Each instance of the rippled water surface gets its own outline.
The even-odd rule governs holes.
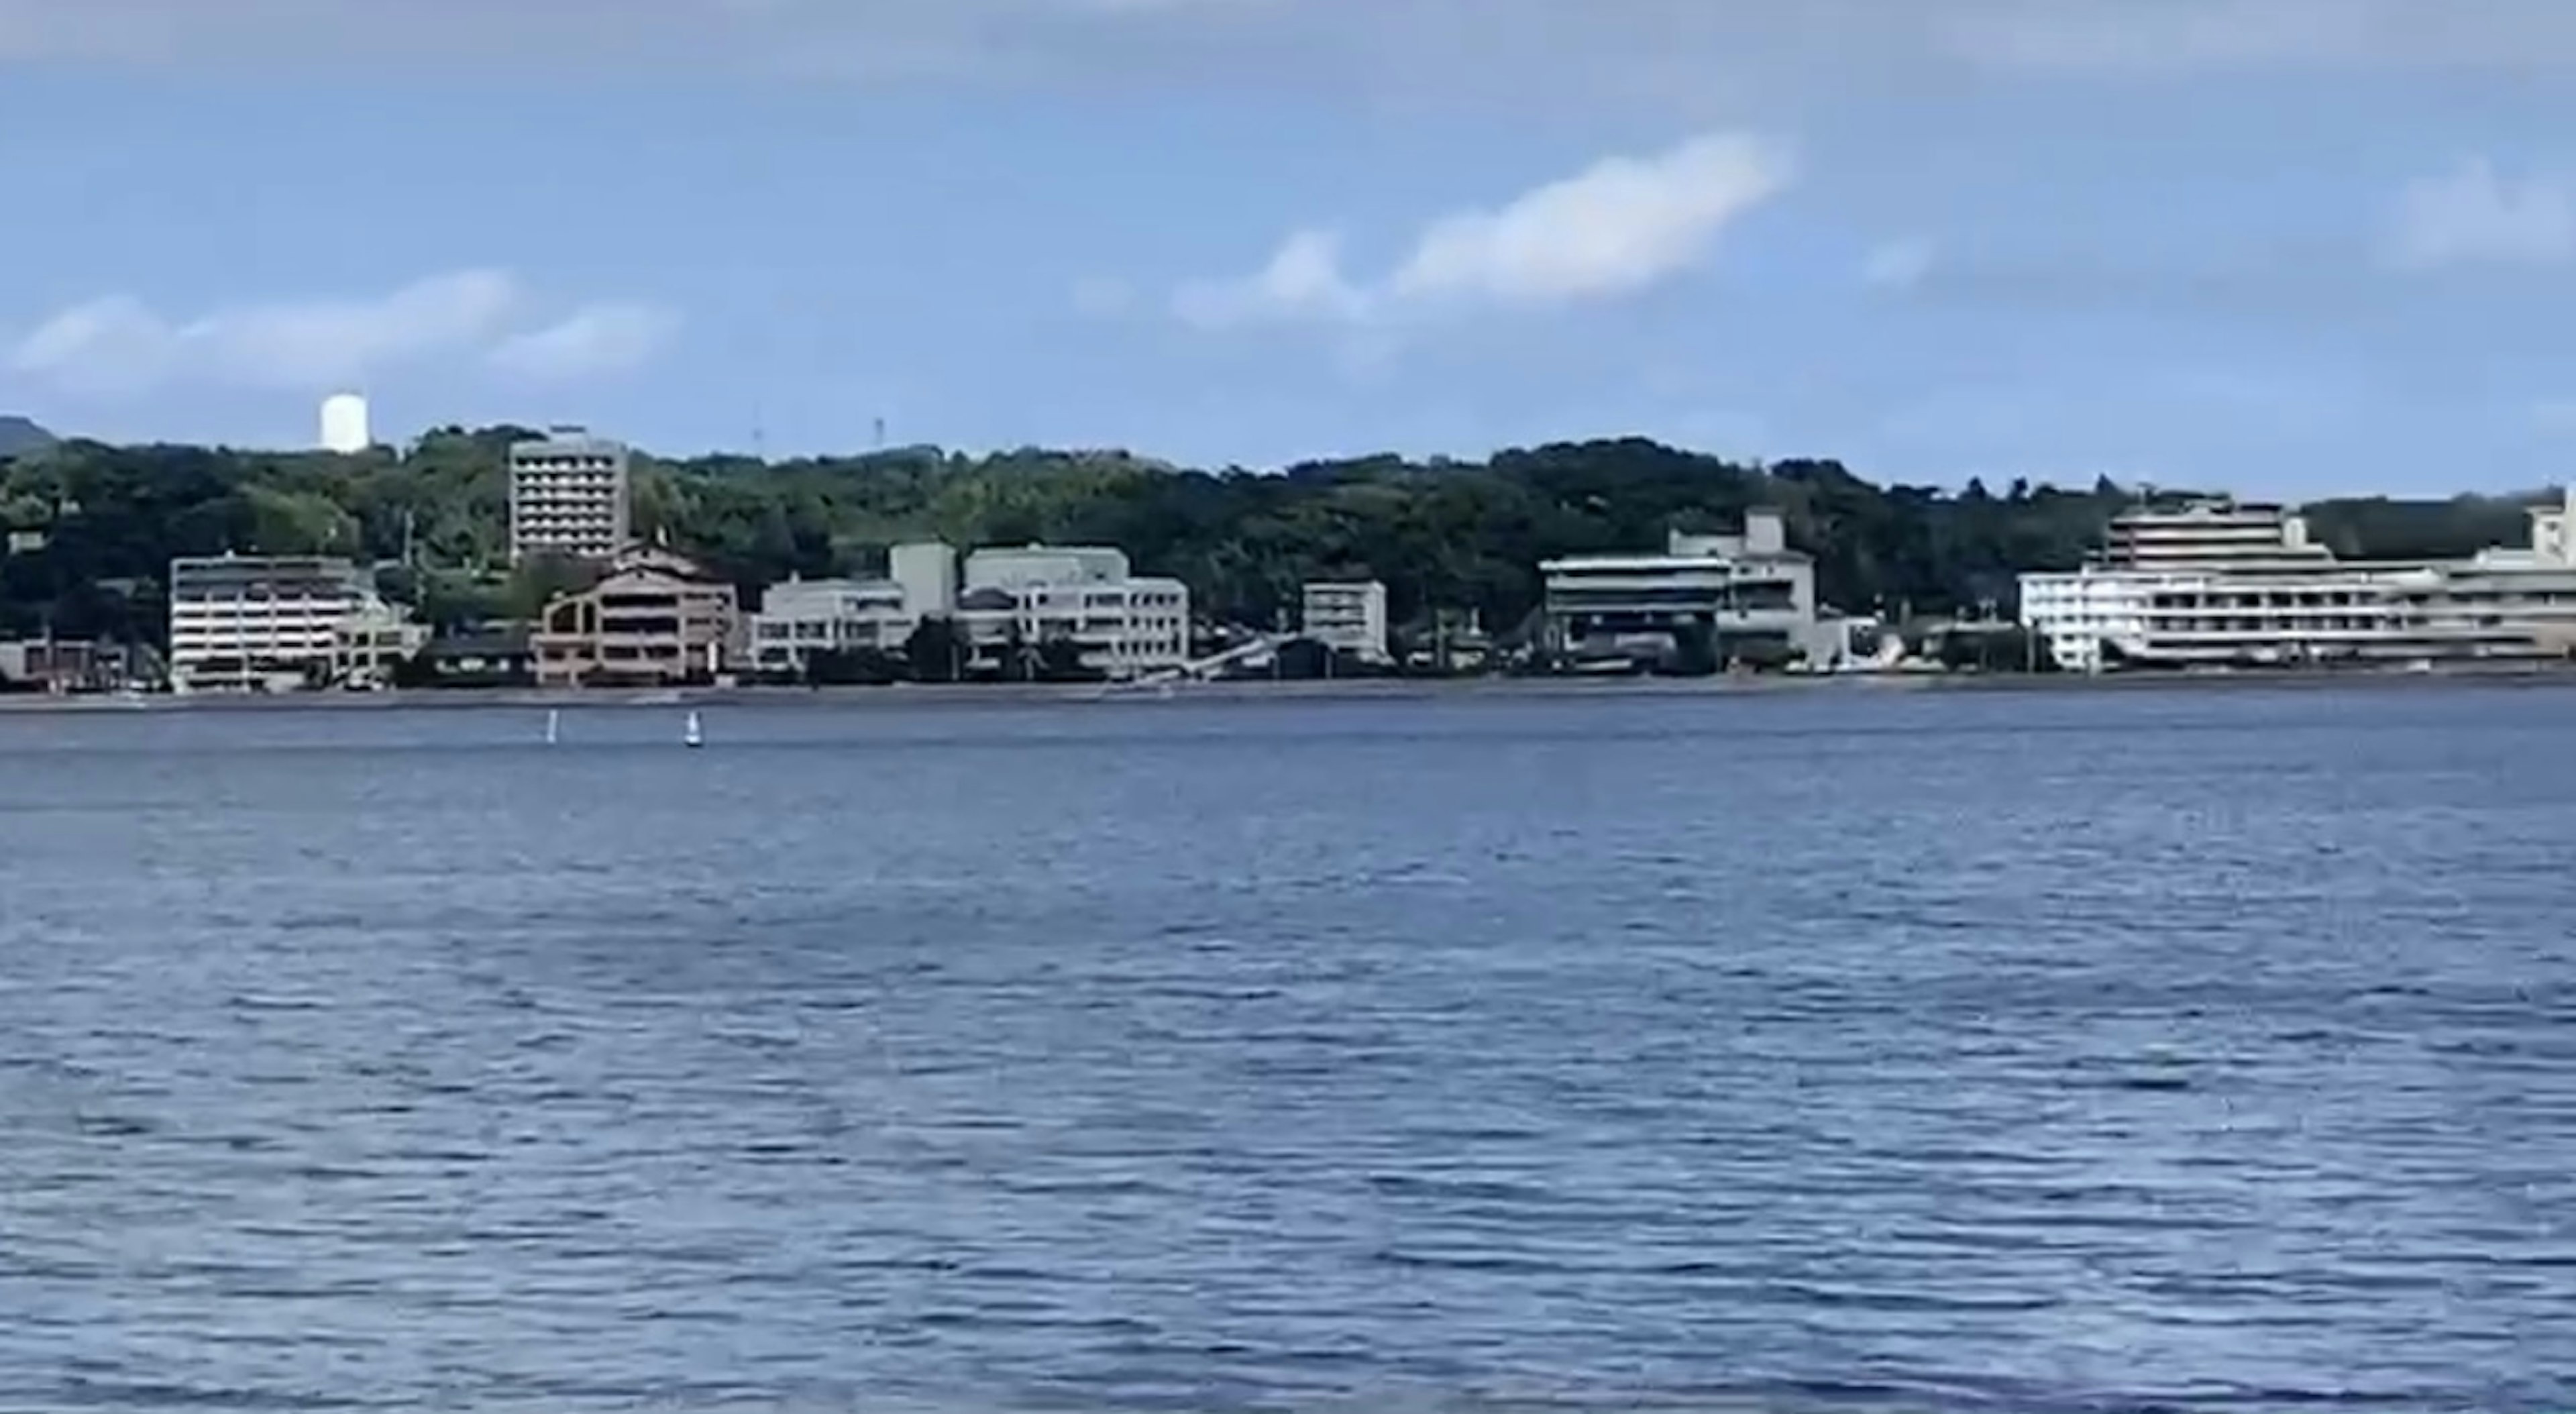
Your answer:
[[[0,714],[0,1408],[15,1410],[1462,1410],[1595,1407],[1717,1410],[2569,1409],[2576,1380],[2576,692],[1887,694],[715,709],[693,753],[671,709],[571,710],[552,749],[536,713],[498,709]]]

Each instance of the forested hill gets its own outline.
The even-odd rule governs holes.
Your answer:
[[[981,457],[926,448],[771,463],[727,456],[674,461],[638,456],[636,493],[638,532],[660,534],[746,585],[878,569],[885,545],[928,535],[962,546],[1042,540],[1121,545],[1140,569],[1184,578],[1201,612],[1261,625],[1292,609],[1306,578],[1364,574],[1387,582],[1399,621],[1440,609],[1475,610],[1497,631],[1517,626],[1538,599],[1537,562],[1554,554],[1658,548],[1668,529],[1727,529],[1757,503],[1782,507],[1792,543],[1817,555],[1821,595],[1845,609],[1932,613],[2010,605],[2016,571],[2074,566],[2132,494],[2106,481],[2077,488],[1875,486],[1830,459],[1743,465],[1634,438],[1506,451],[1482,461],[1374,459],[1303,464],[1278,473],[1190,470],[1117,452],[1020,451]],[[443,623],[525,611],[545,587],[507,577],[505,448],[524,428],[434,432],[409,449],[348,456],[61,442],[0,464],[0,529],[43,532],[43,543],[0,561],[0,636],[36,632],[158,639],[167,562],[184,554],[328,552],[388,562],[410,550],[421,574],[390,573],[387,587]],[[2523,535],[2522,501],[2468,498],[2444,503],[2347,502],[2311,508],[2317,534],[2345,554],[2459,553]]]

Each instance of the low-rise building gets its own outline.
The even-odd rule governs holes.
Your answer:
[[[1735,535],[1669,534],[1664,554],[1573,555],[1543,563],[1543,639],[1550,653],[1577,663],[1642,663],[1667,658],[1701,635],[1718,662],[1745,656],[1803,657],[1820,666],[1838,657],[1839,624],[1819,620],[1812,558],[1787,546],[1783,522],[1777,511],[1757,509],[1747,514],[1743,532]]]
[[[493,687],[529,685],[535,681],[535,664],[530,631],[524,624],[500,623],[434,637],[417,657],[422,686]]]
[[[1005,656],[1015,648],[1032,651],[1052,641],[1070,642],[1085,669],[1116,679],[1177,667],[1189,661],[1189,597],[1187,587],[1176,579],[1133,575],[1126,554],[1114,548],[1031,546],[978,549],[966,557],[956,617],[967,641],[971,671],[1005,671]]]
[[[560,595],[546,605],[531,643],[538,682],[545,686],[662,685],[711,681],[727,672],[740,656],[741,619],[734,588],[684,557],[659,548],[632,547],[615,557],[606,576],[586,589]]]
[[[1334,651],[1352,654],[1369,663],[1383,663],[1391,661],[1387,587],[1380,581],[1316,581],[1303,584],[1301,595],[1301,628],[1303,636]]]
[[[754,669],[770,675],[804,674],[818,653],[844,654],[862,651],[900,652],[916,626],[919,617],[908,608],[904,587],[892,579],[792,579],[769,587],[763,593],[761,609],[750,620],[751,653]]]
[[[2117,662],[2171,666],[2563,658],[2576,646],[2576,554],[2568,530],[2576,520],[2576,490],[2557,503],[2533,509],[2527,547],[2489,549],[2467,560],[2443,562],[2343,561],[2307,541],[2301,520],[2278,507],[2202,501],[2174,510],[2141,510],[2114,519],[2103,554],[2075,571],[2022,574],[2019,617],[2061,669],[2096,672]]]
[[[427,646],[431,636],[428,626],[414,621],[404,609],[376,600],[363,606],[343,620],[336,630],[330,680],[350,687],[378,687],[393,684],[407,662]]]
[[[891,547],[886,578],[794,579],[768,587],[749,626],[753,667],[767,675],[804,674],[816,653],[902,652],[923,618],[955,615],[958,596],[958,558],[953,547],[937,542],[914,542]]]
[[[110,691],[127,686],[134,678],[132,655],[124,645],[90,640],[43,639],[0,642],[0,690],[45,692],[55,694]]]
[[[173,560],[169,585],[169,673],[174,691],[284,689],[331,679],[341,670],[344,630],[353,624],[399,622],[401,614],[378,597],[368,574],[346,559],[314,556],[227,556]]]

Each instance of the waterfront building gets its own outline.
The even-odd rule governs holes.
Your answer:
[[[656,547],[632,547],[614,556],[607,575],[589,588],[557,596],[547,604],[530,642],[538,681],[544,686],[663,685],[712,681],[728,671],[740,653],[741,620],[734,587],[681,556]]]
[[[1189,599],[1187,587],[1176,579],[1133,575],[1125,552],[1109,547],[1031,545],[979,549],[966,556],[955,616],[968,643],[970,670],[1001,671],[1004,654],[1014,646],[1032,649],[1055,639],[1072,642],[1086,668],[1117,680],[1182,665],[1189,660]]]
[[[174,691],[286,688],[337,675],[343,663],[342,631],[354,624],[400,624],[402,616],[377,596],[368,575],[346,559],[330,557],[224,557],[174,559],[169,580],[169,671]]]
[[[123,687],[133,680],[133,656],[124,645],[99,640],[46,639],[0,642],[0,690],[31,690],[57,694],[106,691]]]
[[[541,555],[583,561],[608,561],[628,546],[631,536],[630,451],[625,445],[573,425],[557,425],[544,438],[515,442],[508,453],[511,558],[517,563]]]
[[[372,598],[341,621],[335,630],[330,680],[348,687],[374,687],[390,685],[403,663],[420,653],[432,638],[428,626],[414,621],[403,608]]]
[[[2060,668],[2096,672],[2119,661],[2173,666],[2562,658],[2576,642],[2576,558],[2568,530],[2576,521],[2576,490],[2559,502],[2533,509],[2527,547],[2489,549],[2467,560],[2443,562],[2344,561],[2306,540],[2303,523],[2278,507],[2203,501],[2174,510],[2142,510],[2115,518],[2101,556],[2076,571],[2022,574],[2019,617]]]
[[[868,650],[892,654],[902,651],[923,618],[953,616],[957,611],[959,566],[956,551],[942,542],[917,542],[893,546],[888,555],[888,575],[883,578],[792,579],[769,587],[749,625],[753,666],[767,674],[803,674],[816,652],[847,653]]]
[[[1301,627],[1304,637],[1335,651],[1350,653],[1369,663],[1390,662],[1387,589],[1382,582],[1373,580],[1357,582],[1329,581],[1306,582],[1301,591]]]
[[[535,682],[535,666],[530,629],[524,624],[497,623],[431,639],[420,656],[429,682],[452,686],[517,687]]]
[[[892,579],[794,579],[767,587],[760,611],[752,617],[750,632],[754,668],[768,674],[803,674],[816,653],[848,653],[864,650],[898,653],[913,633],[919,619],[908,607],[904,586]]]
[[[1819,667],[1840,658],[1841,621],[1819,618],[1812,559],[1786,545],[1783,521],[1777,511],[1757,509],[1747,515],[1740,535],[1669,534],[1665,553],[1572,556],[1543,562],[1543,634],[1549,651],[1579,663],[1653,662],[1674,655],[1694,632],[1703,634],[1720,662],[1750,653],[1803,657]]]

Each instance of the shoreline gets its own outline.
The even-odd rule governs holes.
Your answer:
[[[2576,688],[2576,668],[2524,667],[2429,672],[2134,672],[2118,674],[1830,674],[1727,678],[1531,678],[1239,680],[1173,685],[1171,692],[1096,684],[906,684],[820,687],[749,686],[646,689],[461,688],[259,695],[0,695],[0,713],[568,709],[668,709],[676,707],[1094,705],[1176,702],[1296,702],[1428,700],[1438,698],[1537,698],[1742,697],[1814,692],[1981,692],[2100,693],[2194,690],[2439,690],[2465,687]]]

